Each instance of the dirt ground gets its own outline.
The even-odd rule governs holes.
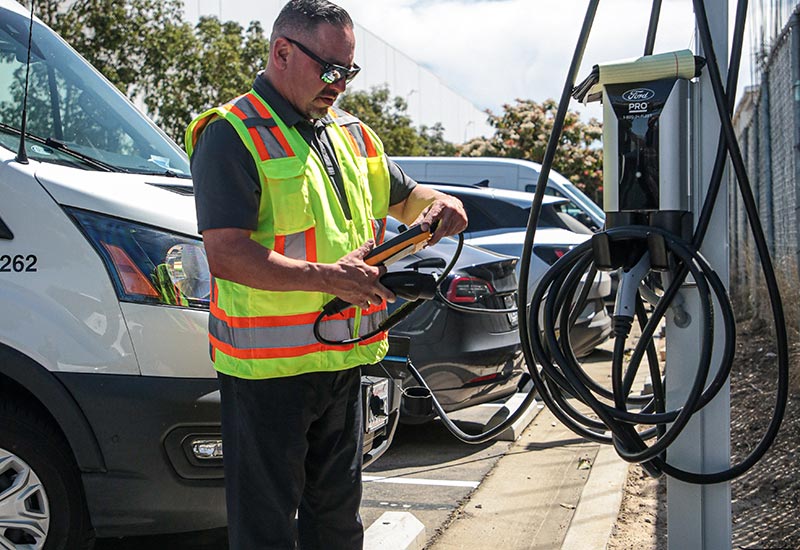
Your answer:
[[[800,451],[800,346],[793,344],[790,348],[791,389],[784,419],[776,441],[761,461],[745,474],[731,482],[733,548],[753,550],[800,550],[800,521],[796,518],[800,510],[800,475],[797,471]],[[776,359],[772,335],[765,329],[746,322],[740,323],[737,336],[737,354],[731,377],[731,435],[733,459],[737,461],[747,454],[763,434],[775,402]],[[667,550],[666,479],[651,479],[639,466],[631,466],[625,492],[613,533],[607,546],[608,550]]]

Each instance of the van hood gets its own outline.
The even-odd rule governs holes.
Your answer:
[[[174,177],[104,172],[83,170],[51,164],[41,163],[36,170],[36,178],[59,205],[79,208],[145,224],[183,234],[198,237],[195,204],[191,180]]]

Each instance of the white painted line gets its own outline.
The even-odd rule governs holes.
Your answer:
[[[364,476],[362,476],[362,481],[366,482],[385,483],[416,485],[441,486],[477,488],[481,481],[466,481],[416,478],[398,477]]]

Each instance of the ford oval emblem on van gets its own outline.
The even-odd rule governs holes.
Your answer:
[[[637,88],[626,91],[622,94],[622,98],[626,101],[632,102],[635,101],[646,101],[651,99],[655,96],[655,92],[653,90],[645,88]]]

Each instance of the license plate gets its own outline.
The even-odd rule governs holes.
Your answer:
[[[389,401],[389,380],[383,379],[366,386],[365,398],[366,410],[365,428],[367,433],[380,429],[388,423]]]

